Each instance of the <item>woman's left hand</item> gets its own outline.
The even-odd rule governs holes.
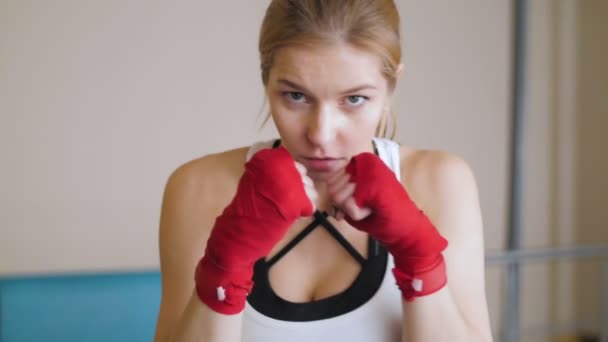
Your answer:
[[[416,205],[395,175],[380,158],[371,153],[363,153],[353,157],[345,169],[333,175],[328,179],[327,188],[330,197],[338,211],[335,215],[337,219],[345,219],[354,227],[369,234],[385,246],[392,255],[395,261],[394,275],[405,299],[410,301],[417,297],[433,293],[444,287],[447,282],[445,264],[442,253],[447,246],[447,240],[443,238],[428,218]]]

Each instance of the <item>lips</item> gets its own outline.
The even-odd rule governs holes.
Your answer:
[[[306,157],[302,159],[302,162],[307,169],[311,171],[322,172],[334,171],[341,167],[345,159],[335,158],[308,158]]]

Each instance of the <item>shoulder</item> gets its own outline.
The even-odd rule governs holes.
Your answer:
[[[170,175],[166,183],[163,196],[161,216],[161,230],[167,229],[173,231],[179,227],[185,229],[195,229],[194,227],[206,226],[205,217],[215,217],[217,212],[229,202],[234,193],[243,170],[248,146],[222,152],[206,155],[179,165]]]
[[[434,221],[439,220],[441,216],[458,214],[453,212],[466,206],[468,210],[459,212],[479,213],[478,190],[474,174],[469,164],[460,156],[443,151],[414,149],[403,145],[400,150],[401,174],[402,183],[414,201]]]
[[[471,167],[462,157],[448,152],[437,150],[425,150],[402,146],[400,149],[401,175],[403,184],[412,192],[423,195],[421,199],[440,199],[433,196],[449,197],[455,190],[476,191],[475,177]]]
[[[234,184],[240,177],[243,171],[246,155],[249,147],[243,147],[222,152],[206,155],[190,161],[178,166],[170,175],[167,181],[166,187],[166,191],[176,191],[184,196],[205,197],[208,195],[214,197],[221,194],[222,190]]]

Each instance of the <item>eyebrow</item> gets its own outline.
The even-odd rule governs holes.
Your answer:
[[[306,88],[293,82],[286,79],[280,79],[276,82],[284,84],[292,88],[298,89],[308,93],[311,93]],[[353,93],[358,92],[362,90],[369,89],[377,89],[376,87],[370,84],[365,84],[343,91],[342,94]]]

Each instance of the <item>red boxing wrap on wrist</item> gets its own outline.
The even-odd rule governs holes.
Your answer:
[[[411,302],[415,297],[424,296],[435,292],[442,288],[447,282],[446,269],[442,252],[447,246],[447,240],[443,238],[428,218],[416,205],[410,198],[407,192],[391,170],[386,166],[382,160],[372,153],[363,153],[353,157],[347,166],[346,171],[350,176],[350,182],[355,183],[356,187],[353,196],[358,206],[370,208],[373,213],[358,222],[347,217],[348,222],[356,228],[366,232],[385,246],[394,258],[395,264],[393,272],[404,299]]]
[[[197,265],[195,275],[196,291],[201,301],[214,311],[224,314],[237,314],[243,310],[247,295],[251,292],[253,268],[255,262],[269,253],[274,246],[284,235],[289,226],[299,217],[312,215],[313,207],[305,191],[301,176],[295,166],[295,162],[285,148],[281,147],[276,149],[267,149],[259,151],[245,165],[245,171],[239,182],[235,196],[232,201],[217,218],[206,245],[204,256]]]

